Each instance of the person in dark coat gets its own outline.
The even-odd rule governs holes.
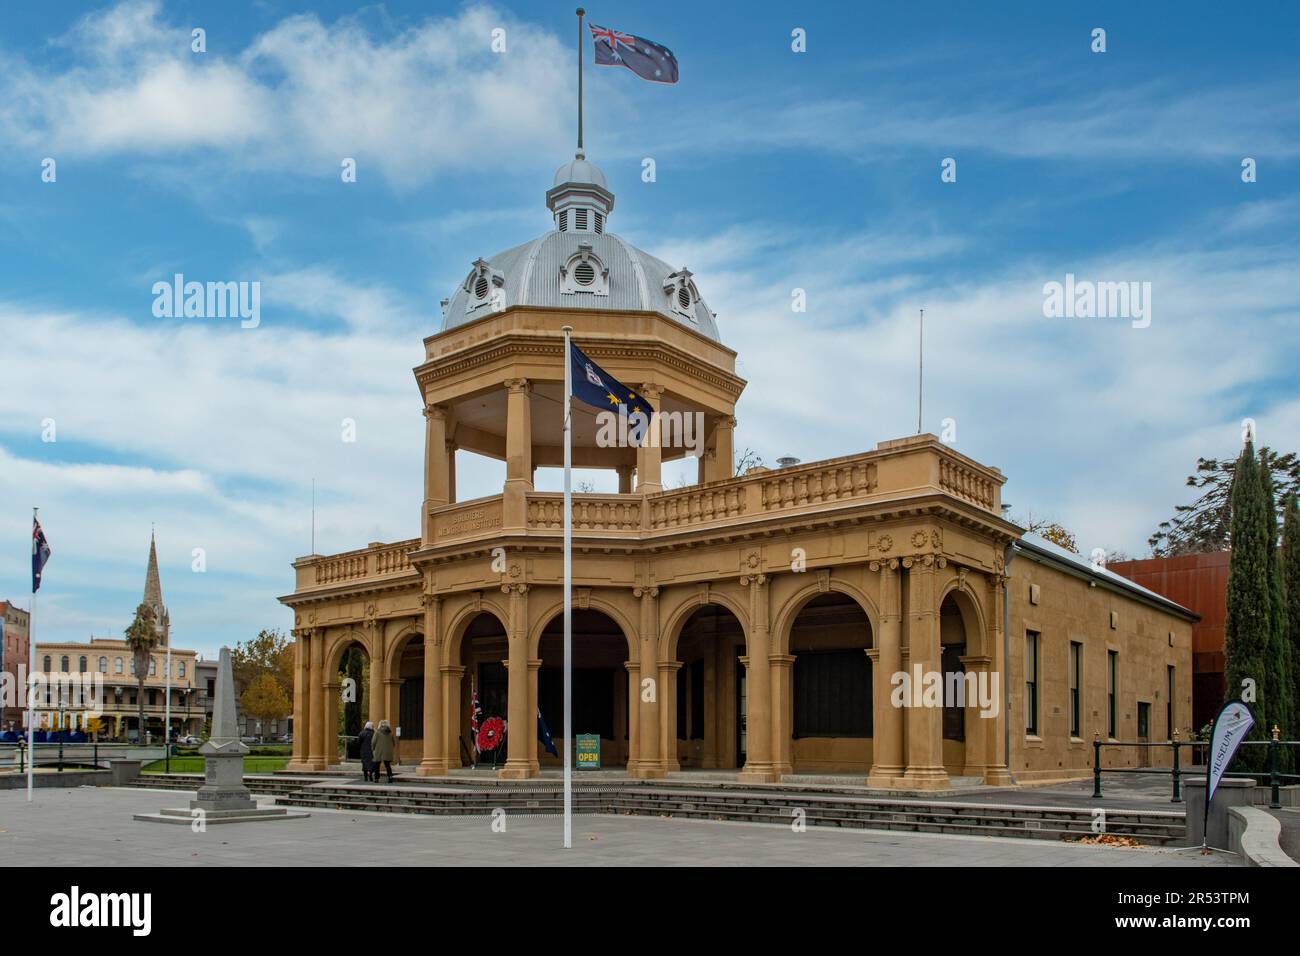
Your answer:
[[[392,784],[393,778],[392,762],[396,751],[395,737],[387,720],[381,720],[371,744],[374,761],[374,778],[377,782],[381,767],[386,768],[387,772],[387,781]]]
[[[377,779],[377,774],[374,769],[374,761],[372,743],[375,731],[373,722],[367,721],[358,739],[359,747],[359,754],[363,769],[364,779],[368,782]]]

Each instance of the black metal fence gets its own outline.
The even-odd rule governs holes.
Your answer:
[[[1171,802],[1182,802],[1182,777],[1189,774],[1204,775],[1204,759],[1196,770],[1184,770],[1181,758],[1182,748],[1191,748],[1194,762],[1197,756],[1204,757],[1208,751],[1209,741],[1184,741],[1144,742],[1102,741],[1098,735],[1094,740],[1094,798],[1102,798],[1102,774],[1157,774],[1170,776],[1172,781]],[[1243,741],[1224,775],[1228,777],[1255,779],[1258,785],[1267,785],[1271,788],[1270,808],[1280,808],[1280,789],[1284,782],[1300,782],[1300,774],[1282,773],[1279,768],[1282,748],[1296,748],[1300,754],[1300,741],[1282,741],[1275,727],[1273,738],[1267,741]],[[1145,748],[1159,750],[1168,749],[1172,750],[1172,766],[1168,768],[1147,767],[1127,768],[1103,768],[1102,763],[1103,748]],[[1232,771],[1231,767],[1237,765],[1246,747],[1268,747],[1268,771]]]

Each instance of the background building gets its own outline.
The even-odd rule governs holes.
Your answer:
[[[243,688],[236,687],[236,707],[238,727],[240,736],[278,737],[292,732],[292,716],[270,721],[259,721],[244,714],[240,698]],[[218,661],[201,659],[196,663],[197,685],[205,705],[205,719],[210,720],[213,710],[216,674],[218,665]]]
[[[45,699],[37,701],[36,729],[85,729],[90,714],[85,702],[60,691],[63,675],[75,675],[82,686],[89,685],[98,677],[103,687],[100,739],[141,739],[139,689],[134,654],[125,639],[92,637],[88,642],[36,643],[36,670],[46,678]],[[171,621],[163,603],[155,541],[151,540],[143,602],[153,609],[159,641],[152,651],[143,687],[145,732],[156,737],[162,734],[168,708],[167,691],[168,686],[167,663]],[[173,647],[171,651],[170,701],[171,729],[178,734],[199,734],[204,720],[205,702],[196,681],[197,652]]]
[[[1231,552],[1219,552],[1116,562],[1107,565],[1111,570],[1190,609],[1200,616],[1192,631],[1193,651],[1193,726],[1198,729],[1210,723],[1225,699],[1224,679],[1226,602]]]
[[[19,678],[26,676],[29,651],[30,613],[8,601],[0,601],[0,626],[3,630],[3,636],[0,640],[0,670],[10,675],[15,695],[13,705],[6,706],[4,701],[0,699],[0,733],[23,727],[24,701],[24,681]]]

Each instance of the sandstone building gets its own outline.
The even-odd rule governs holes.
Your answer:
[[[882,788],[941,789],[957,776],[1004,784],[1080,775],[1090,767],[1093,736],[1162,739],[1190,722],[1192,614],[1151,592],[1042,543],[1028,542],[1001,511],[1002,472],[962,455],[927,433],[843,457],[734,475],[735,407],[746,385],[690,270],[672,267],[605,230],[615,202],[601,171],[580,155],[560,168],[546,197],[554,227],[539,238],[475,262],[445,306],[442,329],[425,340],[425,361],[414,370],[425,419],[424,491],[416,538],[295,561],[296,589],[281,600],[294,611],[297,654],[292,770],[314,770],[336,762],[342,653],[359,644],[371,660],[363,707],[401,728],[400,756],[439,776],[471,763],[470,694],[476,688],[486,712],[509,722],[501,776],[524,779],[557,762],[537,741],[537,713],[561,739],[561,495],[534,490],[535,470],[562,463],[563,327],[594,361],[668,413],[702,414],[704,441],[693,486],[664,489],[661,463],[684,455],[682,447],[603,447],[591,413],[574,413],[574,466],[616,471],[619,493],[574,495],[574,733],[600,735],[602,765],[646,778],[694,768],[735,769],[745,781],[773,781],[799,773],[851,774]],[[458,501],[456,451],[503,459],[507,473],[500,494]],[[920,691],[928,676],[992,695],[927,699]],[[903,673],[919,685],[897,706],[894,677]]]

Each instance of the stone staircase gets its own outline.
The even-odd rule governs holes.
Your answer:
[[[243,782],[253,795],[280,797],[321,781],[318,777],[303,776],[269,775],[246,775]],[[186,791],[197,791],[204,782],[204,774],[170,773],[150,773],[139,775],[128,785],[139,788]]]
[[[625,781],[618,785],[574,787],[574,813],[636,815],[790,825],[799,816],[810,826],[1065,840],[1092,836],[1092,808],[1041,807],[914,800],[896,800],[826,794],[773,787],[753,789],[667,786],[662,782]],[[562,788],[554,784],[538,785],[538,781],[520,781],[511,786],[468,787],[463,785],[396,784],[380,787],[319,781],[276,795],[276,804],[293,807],[438,815],[486,815],[499,808],[510,814],[545,815],[562,813]],[[1182,811],[1106,810],[1105,833],[1130,838],[1148,845],[1180,844],[1185,838],[1185,820]]]

